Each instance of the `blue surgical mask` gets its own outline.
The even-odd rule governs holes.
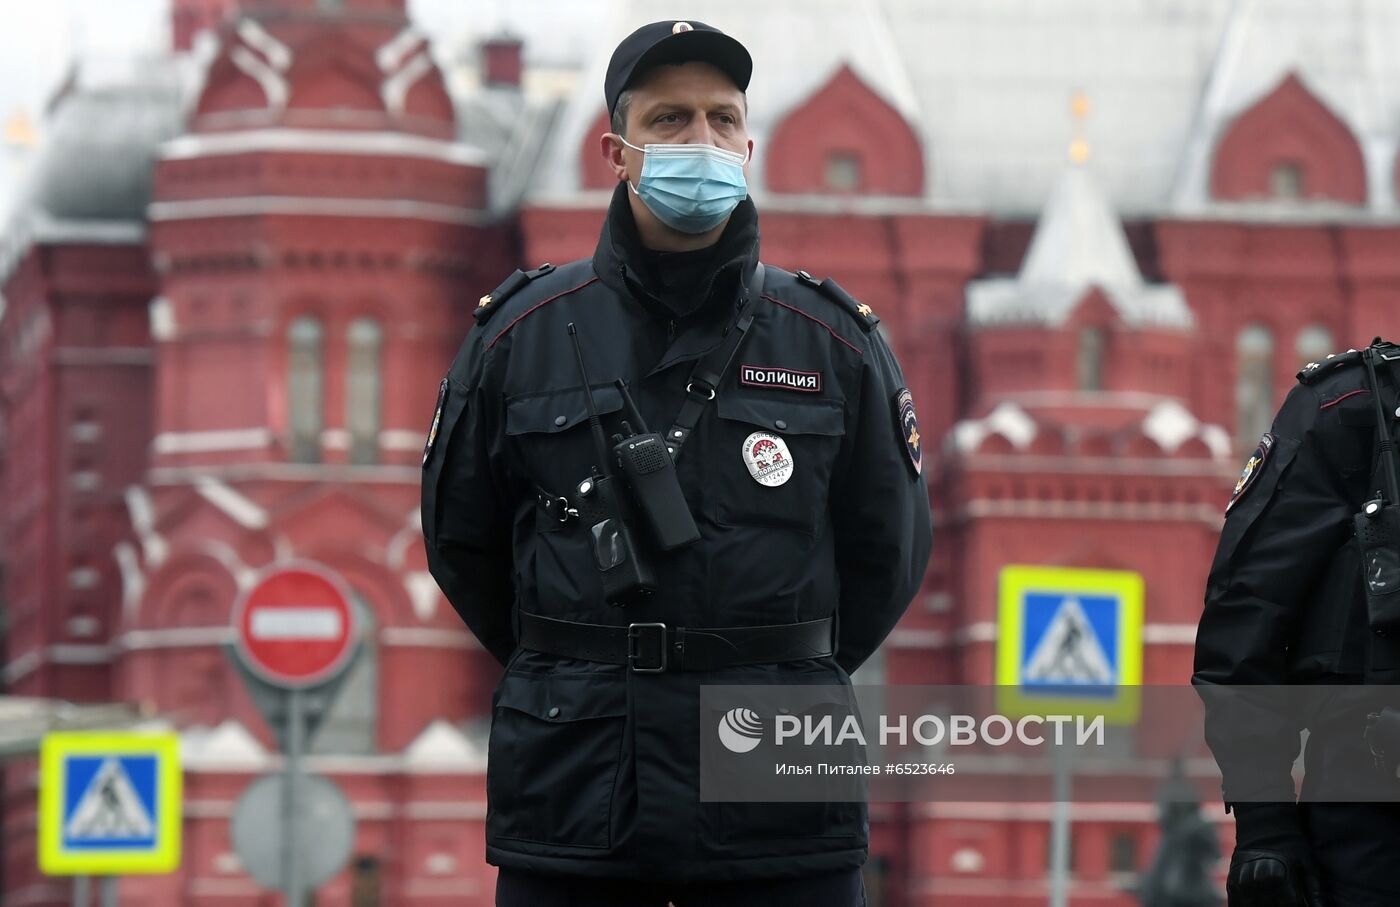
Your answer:
[[[627,185],[662,222],[677,231],[693,234],[703,233],[719,225],[748,194],[743,166],[749,157],[708,144],[648,144],[640,148],[622,139],[624,145],[644,153],[645,158],[638,186]]]

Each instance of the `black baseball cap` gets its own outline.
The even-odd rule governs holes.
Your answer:
[[[605,98],[609,115],[613,114],[619,96],[656,65],[703,61],[715,66],[731,78],[740,91],[746,91],[752,72],[752,58],[740,42],[717,29],[704,23],[692,20],[668,20],[644,25],[632,33],[617,46],[610,60],[605,80]]]

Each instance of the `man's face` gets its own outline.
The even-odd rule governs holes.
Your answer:
[[[627,141],[640,148],[648,144],[709,144],[747,156],[753,147],[747,132],[744,95],[722,71],[708,63],[690,62],[678,65],[661,65],[651,70],[641,82],[632,88],[632,99],[627,114]],[[644,154],[607,137],[610,163],[616,175],[637,186],[644,162]],[[743,165],[747,175],[748,161]]]

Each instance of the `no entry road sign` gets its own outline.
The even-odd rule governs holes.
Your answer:
[[[356,644],[356,630],[349,590],[339,577],[318,565],[300,562],[273,566],[234,604],[233,617],[238,653],[251,672],[268,683],[285,688],[305,688],[331,679],[347,665]]]

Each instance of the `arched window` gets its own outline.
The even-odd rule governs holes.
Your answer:
[[[1295,343],[1295,351],[1300,369],[1309,363],[1320,361],[1335,350],[1333,337],[1330,331],[1324,326],[1313,324],[1302,329],[1297,336]]]
[[[382,332],[378,322],[368,318],[359,318],[351,323],[347,332],[346,425],[350,435],[350,462],[356,464],[371,464],[377,462],[379,450],[378,439],[381,423],[381,358]]]
[[[1078,342],[1077,371],[1077,384],[1080,391],[1103,391],[1103,373],[1105,346],[1105,337],[1103,328],[1095,326],[1087,326],[1079,329]]]
[[[377,748],[378,688],[377,627],[371,608],[356,594],[350,597],[360,637],[360,651],[329,708],[310,747],[311,752],[320,754],[361,755],[374,754]]]
[[[323,382],[324,332],[320,320],[304,315],[292,322],[288,330],[288,367],[287,390],[289,413],[289,447],[292,460],[296,462],[314,463],[320,460],[320,440],[323,424]]]
[[[1236,392],[1237,416],[1236,450],[1248,451],[1255,445],[1262,434],[1268,430],[1274,413],[1273,372],[1274,341],[1270,329],[1258,324],[1251,324],[1241,330],[1237,339],[1237,375]]]
[[[1270,172],[1270,185],[1271,195],[1274,199],[1287,200],[1296,200],[1303,197],[1305,193],[1304,168],[1302,164],[1296,161],[1285,161],[1274,164]]]
[[[825,175],[825,189],[835,192],[853,192],[861,189],[862,175],[862,157],[857,153],[846,151],[832,151],[826,156]]]

